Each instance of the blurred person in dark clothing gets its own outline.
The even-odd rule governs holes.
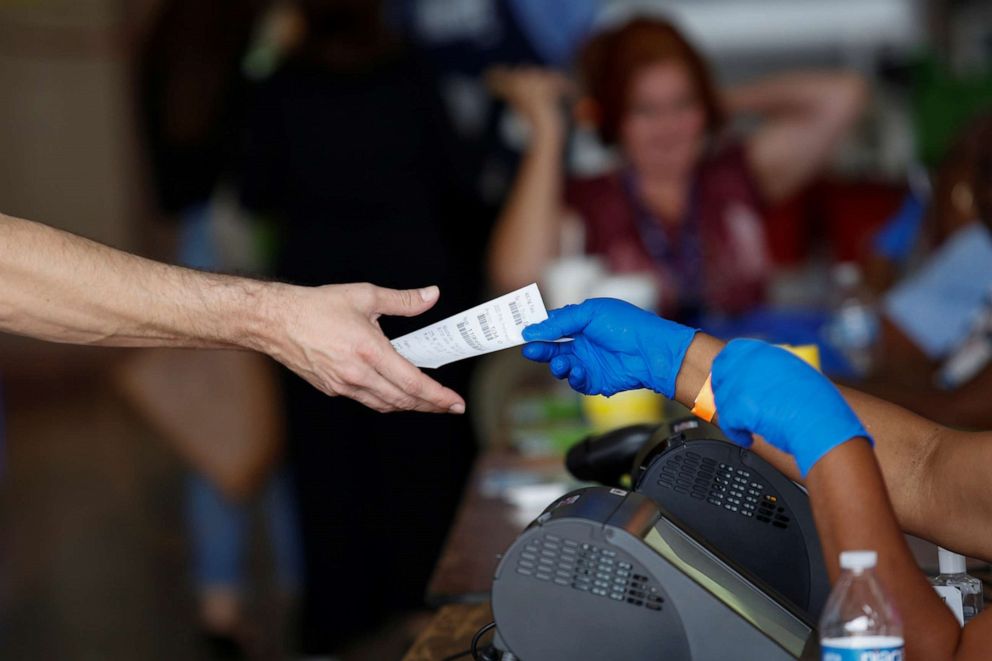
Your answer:
[[[221,175],[232,176],[237,167],[248,84],[241,74],[241,65],[257,21],[269,0],[215,0],[208,2],[193,0],[160,0],[138,53],[138,102],[141,115],[141,127],[146,144],[154,182],[153,192],[160,210],[173,218],[211,198]]]
[[[485,201],[497,211],[509,188],[520,162],[520,150],[507,130],[507,108],[490,94],[485,85],[484,72],[493,66],[507,64],[566,68],[570,66],[575,50],[587,36],[601,10],[604,0],[388,0],[390,18],[413,47],[430,63],[439,83],[442,95],[463,144],[470,144],[476,152],[480,165],[477,187]]]
[[[382,284],[433,282],[440,286],[441,297],[432,317],[448,316],[477,302],[487,222],[469,189],[471,165],[457,159],[455,142],[432,80],[409,52],[383,29],[379,3],[362,0],[305,0],[299,3],[308,30],[297,50],[258,90],[249,124],[242,198],[247,207],[282,222],[276,276],[298,283],[372,280]],[[303,528],[305,575],[302,643],[306,654],[339,651],[349,640],[387,616],[421,607],[428,579],[450,523],[476,448],[467,418],[402,414],[382,417],[351,403],[314,396],[301,380],[286,373],[285,390],[292,459]],[[462,361],[436,372],[439,380],[457,390],[466,388],[471,364]],[[384,320],[383,331],[392,337],[424,325],[427,320]]]
[[[276,584],[285,609],[290,607],[301,589],[299,539],[290,483],[281,467],[284,427],[275,377],[268,361],[255,354],[232,352],[202,354],[150,351],[131,356],[117,372],[118,382],[127,398],[191,466],[185,485],[185,516],[190,542],[192,573],[198,604],[198,619],[205,643],[219,658],[239,657],[247,646],[250,628],[243,623],[246,597],[246,564],[252,509],[262,510],[273,552]],[[218,235],[218,216],[235,212],[218,204],[218,191],[231,186],[239,169],[248,83],[241,66],[268,0],[163,0],[157,7],[138,57],[138,95],[143,129],[157,207],[176,240],[176,257],[183,266],[214,271],[229,269]],[[173,257],[169,247],[151,246],[161,256]]]

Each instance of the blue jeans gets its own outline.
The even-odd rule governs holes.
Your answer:
[[[249,534],[252,502],[230,502],[206,477],[192,472],[187,479],[187,505],[186,516],[192,539],[193,565],[194,580],[197,588],[222,587],[240,591],[244,584],[244,558]],[[280,470],[272,474],[261,490],[258,501],[261,508],[274,558],[276,581],[279,588],[287,594],[298,594],[302,579],[301,554],[294,496],[287,471]]]

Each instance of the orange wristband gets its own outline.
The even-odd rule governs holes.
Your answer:
[[[700,418],[707,422],[711,422],[716,414],[715,400],[712,388],[711,379],[711,374],[709,374],[694,401],[694,405],[690,412]]]

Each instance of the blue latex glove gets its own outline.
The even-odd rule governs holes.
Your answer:
[[[745,447],[752,445],[751,432],[760,435],[777,448],[794,456],[804,478],[815,463],[835,447],[855,437],[862,437],[873,443],[864,427],[833,384],[815,369],[786,350],[757,340],[737,339],[727,344],[714,361],[712,367],[712,384],[720,426],[731,440]]]
[[[674,396],[676,377],[696,330],[661,318],[652,313],[620,300],[600,298],[550,311],[548,320],[526,327],[522,336],[530,342],[523,347],[523,355],[532,360],[550,363],[551,372],[559,379],[566,378],[574,389],[585,394],[600,394],[609,396],[625,390],[649,388],[670,398]],[[554,343],[560,338],[575,338],[572,342]]]

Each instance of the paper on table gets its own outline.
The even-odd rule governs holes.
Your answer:
[[[436,368],[458,360],[488,353],[523,344],[522,330],[525,326],[545,320],[548,316],[541,294],[536,284],[532,284],[391,341],[396,351],[419,367]]]

